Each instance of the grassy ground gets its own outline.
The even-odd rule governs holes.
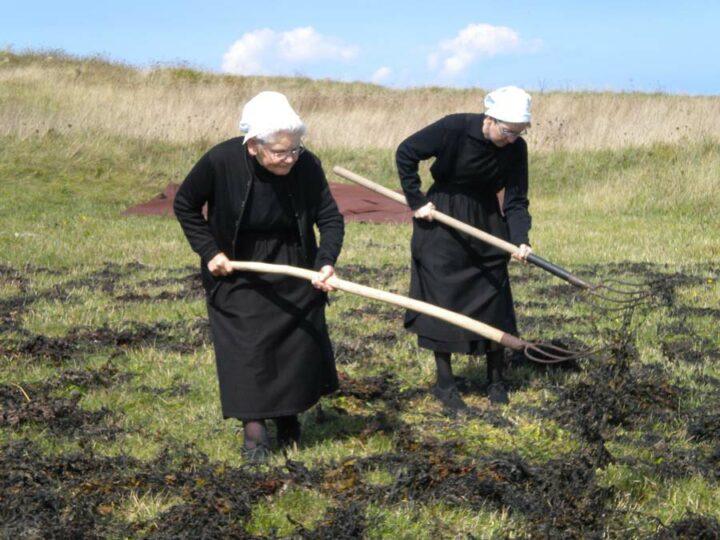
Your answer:
[[[484,363],[472,358],[457,359],[458,374],[467,378],[464,397],[474,410],[466,416],[448,418],[427,391],[433,379],[432,360],[402,328],[401,311],[338,292],[327,312],[343,384],[341,391],[302,416],[305,438],[301,447],[257,470],[242,463],[237,423],[221,420],[213,357],[193,253],[173,219],[121,217],[122,209],[154,196],[168,180],[179,181],[210,142],[163,141],[78,128],[69,132],[7,134],[0,138],[0,453],[0,529],[6,537],[54,537],[65,531],[104,537],[179,537],[200,530],[209,537],[521,538],[634,537],[718,530],[720,489],[717,475],[720,446],[720,340],[716,332],[720,313],[718,207],[719,142],[711,137],[595,151],[556,150],[533,154],[531,161],[532,241],[538,253],[592,280],[656,280],[657,299],[628,318],[593,306],[556,279],[529,267],[511,266],[522,337],[614,347],[614,353],[565,369],[541,369],[517,362],[511,373],[511,404],[494,408],[484,397]],[[408,287],[409,226],[349,224],[338,271],[341,277],[402,294]],[[318,151],[328,171],[339,164],[395,188],[391,149],[322,146]]]

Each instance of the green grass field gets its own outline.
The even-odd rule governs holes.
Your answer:
[[[168,181],[179,181],[212,141],[182,143],[98,132],[78,126],[67,131],[0,136],[0,530],[6,538],[96,537],[111,538],[305,538],[657,538],[692,538],[720,531],[720,336],[720,263],[719,206],[720,141],[709,137],[612,149],[549,151],[531,154],[532,243],[537,253],[597,283],[616,278],[653,285],[657,297],[630,315],[603,311],[557,279],[529,266],[511,265],[519,327],[524,338],[580,343],[607,351],[568,369],[543,369],[515,358],[510,375],[511,403],[492,407],[484,394],[484,360],[459,357],[456,372],[467,379],[463,396],[473,410],[467,416],[447,417],[428,392],[435,372],[432,359],[403,329],[401,310],[338,292],[327,313],[342,383],[341,391],[303,415],[303,445],[257,469],[242,462],[239,423],[222,420],[212,351],[195,257],[173,218],[121,216],[123,209],[155,196]],[[340,277],[404,295],[408,287],[410,226],[348,223],[345,244],[337,269]],[[332,165],[341,165],[395,189],[392,148],[327,147],[317,149],[332,182]],[[12,95],[11,83],[0,81],[4,94]]]

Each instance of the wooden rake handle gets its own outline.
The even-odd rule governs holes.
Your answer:
[[[519,247],[515,245],[469,225],[437,210],[432,210],[433,219],[448,226],[500,249],[512,255],[519,251]],[[339,166],[335,166],[333,170],[335,174],[393,200],[403,205],[408,206],[405,196]],[[531,254],[527,257],[527,261],[582,289],[593,289],[597,287],[585,281],[566,270],[535,254]]]
[[[496,342],[515,350],[524,350],[528,343],[512,335],[466,316],[428,303],[416,300],[400,295],[361,285],[332,276],[326,282],[336,289],[401,307],[437,318],[475,333],[485,338]],[[256,262],[236,261],[231,261],[232,267],[236,270],[263,273],[282,274],[311,281],[317,276],[318,272],[292,266]]]

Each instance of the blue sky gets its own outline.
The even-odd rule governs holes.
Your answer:
[[[29,49],[60,49],[77,56],[97,55],[139,66],[182,64],[209,71],[241,74],[298,75],[333,80],[374,82],[391,87],[427,86],[431,85],[491,88],[513,83],[531,90],[605,90],[720,95],[720,47],[717,36],[720,19],[720,1],[708,0],[679,2],[618,0],[591,1],[373,0],[294,1],[282,0],[233,0],[61,1],[6,0],[0,11],[0,48],[18,52]]]

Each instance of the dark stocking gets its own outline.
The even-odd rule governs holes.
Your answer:
[[[252,449],[261,446],[268,446],[267,432],[264,420],[252,420],[248,421],[243,421],[244,443],[244,447],[247,449]]]
[[[503,379],[504,359],[504,352],[501,348],[500,350],[490,351],[486,352],[487,362],[488,396],[491,403],[496,404],[505,404],[509,403],[509,396]]]
[[[451,357],[451,353],[435,352],[435,356],[437,377],[437,386],[446,389],[455,386],[455,382],[452,370]]]
[[[487,378],[488,384],[490,384],[503,381],[504,361],[504,349],[498,349],[500,350],[486,351],[487,365]]]
[[[301,433],[301,427],[297,415],[292,415],[275,418],[273,419],[277,428],[277,437],[278,445],[282,447],[290,445],[299,442]]]

